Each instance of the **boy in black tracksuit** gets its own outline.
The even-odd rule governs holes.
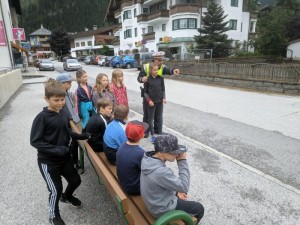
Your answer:
[[[45,84],[45,99],[48,103],[48,107],[44,107],[42,112],[37,115],[33,122],[31,131],[30,140],[31,145],[38,150],[38,165],[41,173],[46,183],[50,193],[49,198],[49,220],[51,224],[60,225],[65,225],[64,221],[61,219],[58,205],[59,199],[63,202],[71,203],[73,206],[80,207],[81,205],[81,201],[72,195],[81,182],[81,179],[73,165],[69,149],[69,145],[71,138],[76,139],[88,139],[90,135],[89,133],[77,134],[71,132],[69,121],[72,119],[62,109],[65,103],[65,91],[59,83],[53,79],[49,79]],[[62,192],[63,187],[62,184],[61,175],[67,180],[68,184],[63,195]]]

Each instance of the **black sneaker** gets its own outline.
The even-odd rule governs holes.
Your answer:
[[[82,206],[82,202],[77,198],[73,196],[72,196],[68,198],[64,195],[66,194],[62,194],[60,198],[60,201],[65,203],[69,203],[73,206],[76,207],[80,207]]]
[[[149,136],[149,132],[145,132],[147,133],[144,133],[144,138],[148,138]]]
[[[59,216],[57,216],[53,218],[49,218],[49,222],[53,225],[65,225],[65,224],[61,217]]]

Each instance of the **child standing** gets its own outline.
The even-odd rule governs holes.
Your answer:
[[[125,130],[126,136],[128,140],[120,146],[117,152],[116,157],[117,174],[120,184],[122,188],[127,194],[134,195],[140,195],[140,183],[141,165],[141,161],[145,152],[144,149],[139,146],[140,140],[144,137],[144,133],[148,128],[148,124],[143,122],[135,121],[130,121],[127,125]]]
[[[112,103],[109,98],[105,98],[103,99],[99,99],[97,103],[97,113],[93,115],[92,115],[87,124],[86,129],[87,132],[91,133],[91,137],[88,142],[92,148],[95,152],[103,152],[103,136],[108,123],[109,123],[109,119],[111,116],[113,104]]]
[[[192,201],[187,201],[187,194],[190,183],[190,174],[188,166],[186,152],[187,148],[182,145],[178,145],[178,141],[177,137],[171,134],[164,134],[157,137],[154,143],[154,147],[155,151],[145,153],[145,154],[142,160],[140,186],[141,190],[141,194],[146,206],[152,215],[156,218],[172,210],[181,210],[186,212],[197,218],[197,225],[204,214],[204,209],[201,203]],[[171,169],[166,166],[166,161],[172,162],[176,160],[177,161],[179,177],[175,175]]]
[[[72,204],[73,206],[80,207],[82,203],[79,199],[73,196],[74,191],[77,189],[81,182],[81,179],[73,165],[69,149],[70,137],[74,139],[88,139],[91,134],[85,133],[81,134],[73,133],[70,130],[69,116],[62,109],[65,103],[65,96],[66,92],[58,82],[50,78],[45,84],[45,99],[48,104],[48,107],[44,107],[42,112],[37,115],[33,122],[30,137],[30,144],[38,150],[38,165],[41,173],[47,185],[49,192],[49,220],[51,224],[59,225],[63,225],[65,224],[60,215],[58,203],[60,201]],[[61,176],[65,178],[68,183],[64,193],[62,195],[63,186]]]
[[[115,98],[113,93],[110,89],[109,80],[107,75],[102,73],[99,73],[96,78],[96,82],[93,89],[92,94],[92,98],[93,104],[95,108],[97,107],[97,103],[99,99],[108,98],[113,104],[114,107],[115,103]]]
[[[66,112],[72,118],[72,122],[76,125],[80,125],[80,119],[77,114],[75,109],[74,100],[72,97],[72,93],[69,92],[70,89],[72,85],[73,78],[67,73],[62,73],[57,76],[56,81],[58,81],[66,91],[65,100],[65,104],[63,108]],[[72,140],[71,144],[70,145],[70,151],[72,156],[73,162],[75,168],[80,169],[80,167],[78,161],[78,144],[76,140]]]
[[[82,119],[82,128],[85,129],[87,123],[91,115],[95,113],[95,109],[94,109],[91,96],[91,92],[92,88],[91,86],[87,84],[88,78],[87,73],[83,70],[78,70],[76,73],[76,78],[78,83],[78,87],[76,91],[77,105],[78,113]]]
[[[155,139],[153,126],[154,120],[154,116],[156,116],[158,124],[158,128],[157,132],[159,135],[162,134],[163,118],[162,119],[163,111],[163,103],[166,103],[166,101],[164,79],[162,76],[157,75],[158,71],[158,67],[156,64],[152,63],[151,65],[150,63],[150,75],[147,80],[144,84],[144,95],[148,104],[148,120],[149,128],[151,135],[151,142],[153,143]]]
[[[127,90],[125,85],[124,83],[124,79],[123,72],[120,70],[114,70],[112,74],[112,82],[110,86],[112,91],[113,91],[115,99],[116,99],[116,105],[123,105],[128,106]]]

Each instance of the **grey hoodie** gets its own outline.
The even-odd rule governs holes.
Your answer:
[[[141,195],[147,208],[156,219],[165,213],[175,209],[177,205],[177,201],[176,192],[180,192],[187,193],[189,188],[190,180],[190,174],[187,162],[187,160],[183,160],[177,161],[179,172],[179,177],[174,175],[173,171],[170,168],[166,167],[165,162],[151,156],[156,152],[146,152],[142,160],[141,168],[140,187],[141,191]]]

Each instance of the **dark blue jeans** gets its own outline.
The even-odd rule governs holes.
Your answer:
[[[193,201],[189,201],[183,200],[178,198],[177,203],[176,210],[181,210],[191,215],[196,217],[197,219],[197,223],[199,223],[204,214],[204,208],[202,204],[198,202]]]

